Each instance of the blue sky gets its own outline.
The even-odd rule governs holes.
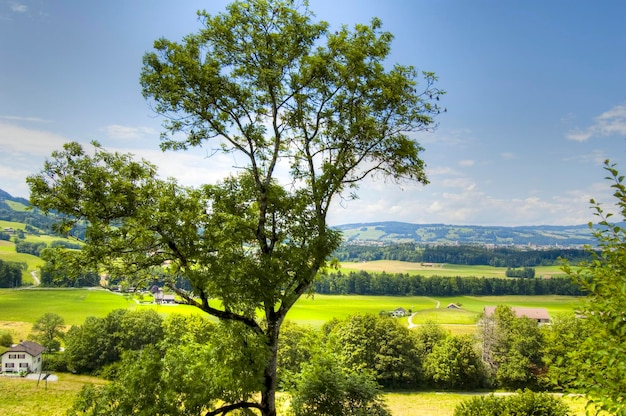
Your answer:
[[[381,221],[470,225],[570,225],[595,221],[588,199],[594,198],[612,206],[610,186],[601,163],[608,158],[626,173],[626,5],[623,1],[541,0],[514,1],[460,0],[310,0],[310,8],[333,27],[368,22],[375,15],[383,20],[383,28],[395,34],[390,63],[410,64],[421,70],[434,71],[440,78],[437,86],[447,91],[442,103],[449,111],[438,118],[438,130],[414,136],[425,148],[423,155],[431,183],[427,186],[408,184],[399,187],[380,180],[363,183],[357,201],[338,201],[329,218],[332,224]],[[219,180],[234,162],[226,157],[207,158],[204,150],[162,153],[158,147],[162,120],[153,113],[141,95],[139,80],[142,56],[160,36],[176,41],[200,28],[194,11],[205,8],[211,15],[223,11],[227,1],[114,0],[97,2],[76,0],[0,0],[0,188],[16,196],[29,197],[24,178],[40,170],[46,156],[70,139],[85,143],[96,139],[108,149],[134,153],[159,165],[162,176],[176,176],[183,184],[192,185]]]

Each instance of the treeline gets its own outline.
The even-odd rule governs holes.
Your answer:
[[[346,274],[340,272],[321,275],[315,283],[315,292],[322,294],[388,295],[395,296],[461,296],[470,295],[474,296],[521,295],[558,295],[581,296],[585,294],[569,277],[554,277],[547,279],[517,279],[439,276],[426,277],[419,275],[379,273],[369,273],[365,271],[359,271]]]
[[[27,269],[27,265],[25,263],[9,262],[4,261],[0,260],[0,288],[13,288],[18,287],[22,285],[22,272]]]
[[[560,379],[557,375],[574,371],[563,356],[575,350],[593,329],[572,316],[555,318],[553,325],[541,326],[534,320],[516,317],[510,307],[498,306],[494,314],[479,321],[477,336],[453,335],[435,323],[427,323],[410,330],[400,320],[372,315],[358,315],[327,321],[320,330],[287,322],[281,332],[281,346],[277,359],[277,371],[281,389],[290,393],[294,400],[321,394],[319,383],[333,383],[343,371],[358,377],[349,379],[367,385],[372,382],[389,390],[422,389],[450,389],[463,391],[487,388],[551,390],[569,387],[569,381]],[[170,315],[165,319],[152,310],[137,311],[117,310],[102,318],[88,317],[82,325],[75,325],[64,335],[65,351],[47,355],[45,370],[97,375],[113,381],[105,386],[83,391],[79,395],[101,405],[148,396],[161,406],[168,402],[159,402],[159,393],[167,392],[176,397],[188,397],[184,392],[193,391],[198,403],[209,403],[214,398],[199,381],[223,376],[229,383],[225,388],[235,391],[244,383],[257,381],[263,372],[251,358],[264,353],[264,344],[253,332],[238,324],[236,333],[225,324],[213,323],[197,315]],[[223,347],[225,339],[242,344],[242,350]],[[77,400],[75,409],[84,402]],[[190,380],[188,385],[179,380]]]
[[[487,265],[497,267],[528,267],[557,265],[560,258],[566,259],[573,263],[590,259],[589,254],[584,249],[562,248],[558,249],[530,250],[508,247],[500,247],[492,248],[482,245],[427,245],[411,243],[405,243],[381,246],[368,246],[344,244],[333,255],[340,261],[359,261],[392,260],[422,263],[444,263],[468,265]]]

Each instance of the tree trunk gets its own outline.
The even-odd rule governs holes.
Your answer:
[[[281,320],[280,318],[270,321],[268,318],[268,328],[267,332],[268,340],[268,346],[270,350],[270,356],[264,370],[264,390],[261,397],[262,413],[263,416],[276,416],[276,404],[277,374],[277,364],[278,342],[279,331]]]

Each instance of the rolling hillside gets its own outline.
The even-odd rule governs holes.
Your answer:
[[[335,227],[342,231],[346,242],[354,244],[364,244],[383,243],[388,244],[408,242],[428,244],[473,244],[506,245],[559,246],[565,246],[570,247],[587,245],[594,245],[595,241],[588,225],[556,226],[524,226],[514,227],[492,226],[465,226],[441,224],[415,224],[399,222],[377,222],[375,223],[361,223],[342,225]]]
[[[545,225],[512,227],[496,226],[465,226],[441,224],[415,224],[400,222],[374,222],[340,225],[335,227],[343,232],[345,242],[350,243],[358,243],[367,244],[382,243],[389,244],[407,242],[430,244],[475,244],[553,246],[582,246],[586,244],[593,245],[595,241],[592,236],[589,228],[586,224],[566,226],[549,226]],[[42,215],[35,210],[27,210],[28,202],[25,198],[14,197],[0,189],[0,220],[20,222],[39,228],[43,231],[50,232],[53,219]]]

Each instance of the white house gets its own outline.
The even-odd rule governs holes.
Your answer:
[[[400,307],[391,312],[391,316],[396,317],[403,317],[406,315],[406,311],[404,308]]]
[[[42,368],[42,355],[45,349],[44,347],[34,342],[28,341],[23,341],[18,344],[10,348],[2,354],[1,365],[2,372],[12,372],[17,373],[28,372],[36,373],[40,372]]]

